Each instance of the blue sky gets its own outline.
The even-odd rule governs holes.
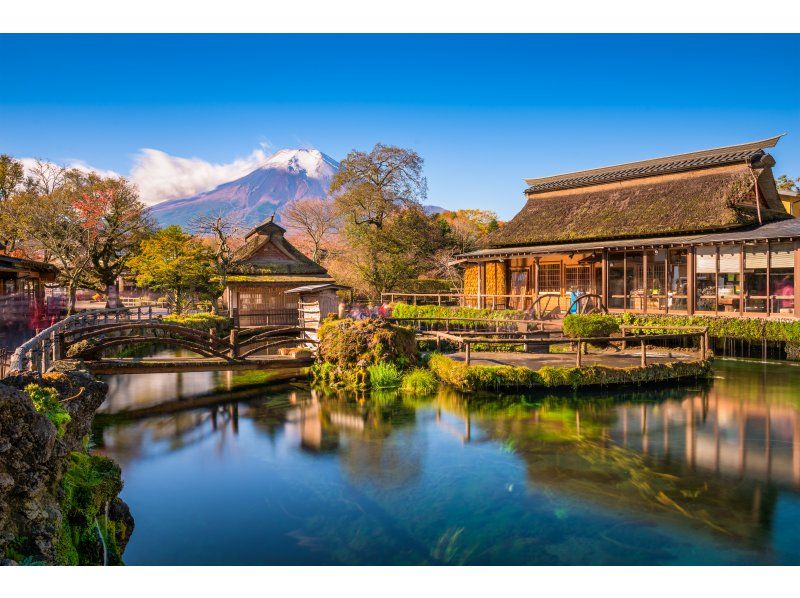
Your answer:
[[[141,159],[144,148],[223,165],[248,156],[261,147],[267,153],[285,147],[314,147],[339,160],[351,149],[368,149],[377,141],[416,149],[425,158],[430,203],[452,209],[463,207],[492,209],[508,219],[523,205],[523,179],[735,143],[789,133],[772,152],[778,162],[775,172],[800,176],[800,36],[719,35],[699,36],[520,35],[354,36],[330,35],[26,36],[0,36],[0,52],[7,64],[0,87],[0,152],[64,162],[79,160],[91,166],[127,174]]]

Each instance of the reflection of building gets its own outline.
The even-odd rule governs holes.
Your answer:
[[[771,169],[776,161],[763,150],[775,146],[779,137],[767,140],[567,174],[527,180],[527,205],[508,223],[489,237],[488,247],[459,257],[465,268],[464,299],[473,304],[529,309],[536,300],[542,310],[569,308],[572,299],[581,294],[596,294],[610,311],[683,314],[800,317],[800,248],[800,219],[791,218],[779,197]]]

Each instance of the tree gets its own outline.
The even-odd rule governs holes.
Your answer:
[[[423,159],[412,150],[378,144],[369,153],[353,151],[343,160],[330,188],[336,212],[344,223],[344,235],[348,244],[347,259],[352,264],[360,284],[355,284],[374,297],[417,275],[426,269],[428,256],[432,255],[443,231],[422,209],[422,201],[426,198],[427,184],[422,172]]]
[[[97,287],[107,293],[107,307],[121,307],[116,282],[127,266],[129,260],[143,239],[154,231],[154,225],[147,213],[147,208],[139,199],[137,189],[123,177],[103,178],[93,174],[82,177],[82,189],[72,203],[86,232],[81,238],[86,244],[86,250],[90,257],[87,286]]]
[[[800,178],[793,180],[784,174],[779,177],[776,181],[776,185],[779,190],[788,191],[798,191],[798,183],[800,183]]]
[[[220,214],[215,215],[208,215],[197,217],[190,222],[190,230],[202,238],[210,239],[212,246],[212,264],[220,283],[219,288],[221,293],[227,285],[227,278],[234,263],[234,239],[243,227],[239,217]],[[212,310],[216,312],[218,295],[212,299]]]
[[[139,253],[130,260],[130,267],[136,274],[137,284],[167,294],[169,304],[176,313],[181,314],[194,298],[204,299],[213,296],[218,296],[221,291],[219,283],[211,282],[214,277],[213,254],[203,243],[187,234],[178,226],[173,225],[160,230],[150,237],[142,241]]]
[[[25,177],[23,164],[12,157],[3,153],[0,157],[0,249],[4,252],[10,252],[14,251],[19,236],[19,228],[15,216],[14,204],[22,191]]]
[[[304,198],[295,200],[286,204],[281,213],[281,220],[289,230],[294,232],[300,236],[303,242],[309,246],[312,260],[319,263],[324,256],[324,245],[336,231],[338,226],[336,211],[333,202],[317,198]]]
[[[67,289],[68,299],[68,315],[75,310],[76,291],[84,280],[91,263],[91,256],[87,248],[91,245],[87,238],[93,234],[84,224],[81,215],[74,205],[75,199],[82,194],[81,174],[74,172],[66,172],[61,185],[49,193],[40,196],[30,195],[31,200],[24,205],[18,205],[15,214],[21,232],[28,238],[34,241],[45,254],[45,259],[57,266],[59,282]]]

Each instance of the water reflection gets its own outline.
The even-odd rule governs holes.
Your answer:
[[[95,445],[122,463],[125,492],[138,524],[126,556],[128,563],[648,563],[800,563],[800,411],[796,389],[800,387],[800,369],[791,365],[719,362],[712,384],[646,392],[602,393],[544,397],[488,396],[466,398],[446,389],[424,401],[393,393],[364,397],[318,392],[297,384],[266,391],[251,379],[235,380],[227,373],[168,380],[157,375],[114,376],[109,404],[96,422]],[[149,412],[158,396],[183,410],[168,414]],[[121,404],[128,414],[122,420],[115,413]]]

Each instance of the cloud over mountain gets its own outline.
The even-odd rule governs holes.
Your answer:
[[[228,163],[217,164],[195,157],[189,158],[174,156],[156,149],[144,148],[136,156],[129,178],[138,186],[142,201],[151,205],[167,200],[187,197],[212,189],[218,185],[238,178],[257,168],[269,158],[263,146],[254,150],[247,156],[235,159]]]

